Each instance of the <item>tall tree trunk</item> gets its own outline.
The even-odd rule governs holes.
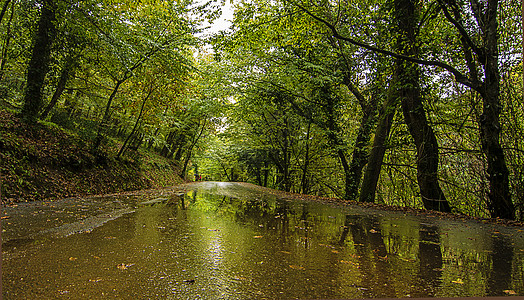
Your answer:
[[[130,67],[123,73],[120,79],[116,79],[116,83],[110,96],[108,99],[103,117],[98,127],[97,135],[93,144],[92,151],[96,153],[101,144],[103,138],[104,132],[108,124],[110,117],[110,109],[113,101],[115,97],[118,92],[121,85],[126,81],[133,76],[133,72],[137,69],[142,66],[142,64],[152,57],[154,54],[162,49],[162,47],[155,47],[150,50],[147,54],[141,57]]]
[[[100,146],[101,145],[104,134],[105,129],[108,127],[108,123],[110,118],[110,111],[112,103],[120,87],[125,80],[127,80],[127,75],[126,77],[125,75],[123,80],[118,80],[115,85],[111,94],[107,101],[105,111],[102,119],[98,126],[97,135],[93,144],[93,149],[92,147],[93,152],[96,152]]]
[[[135,133],[138,127],[138,125],[141,119],[144,109],[146,103],[149,98],[154,90],[154,88],[151,88],[148,93],[146,97],[144,99],[138,116],[133,128],[131,132],[126,139],[118,152],[116,157],[119,158],[124,152],[128,142]]]
[[[500,143],[500,134],[501,130],[500,117],[502,106],[500,99],[500,75],[498,57],[498,40],[499,36],[497,18],[498,4],[498,0],[489,0],[487,6],[483,21],[479,23],[484,26],[483,30],[484,36],[485,52],[484,73],[485,76],[484,83],[481,87],[481,94],[483,94],[483,112],[479,120],[480,126],[480,135],[481,147],[486,156],[488,168],[487,170],[490,189],[488,196],[489,200],[488,207],[492,217],[497,217],[511,219],[515,219],[515,208],[512,202],[509,187],[509,171],[506,164],[504,152]]]
[[[345,48],[342,43],[331,40],[331,44],[340,51],[340,57],[344,67],[342,69],[343,75],[343,83],[355,97],[358,101],[362,111],[362,117],[359,126],[354,148],[353,148],[351,161],[348,166],[346,181],[346,186],[345,199],[357,200],[358,195],[358,191],[362,177],[362,173],[368,159],[370,151],[367,148],[370,143],[370,136],[377,121],[376,117],[378,104],[378,96],[372,93],[369,101],[366,101],[366,98],[352,81],[351,66],[349,58],[345,54],[344,50]],[[374,91],[379,87],[373,87]]]
[[[2,8],[2,10],[0,12],[0,24],[2,23],[3,19],[4,16],[11,1],[12,0],[6,0],[3,5]]]
[[[27,79],[25,93],[23,102],[24,102],[21,114],[23,119],[28,122],[34,122],[40,111],[42,103],[42,89],[45,77],[49,70],[50,57],[51,53],[51,48],[56,32],[55,24],[56,18],[56,4],[51,0],[47,0],[43,2],[38,23],[38,28],[34,37],[33,42],[31,58],[27,70]]]
[[[44,110],[41,115],[41,119],[45,119],[56,104],[66,87],[68,81],[72,74],[74,67],[74,57],[68,57],[62,70],[58,83],[51,99],[49,103]]]
[[[328,139],[332,147],[335,149],[338,156],[344,172],[344,194],[343,199],[348,200],[352,200],[350,193],[351,188],[353,180],[353,177],[350,171],[350,168],[346,153],[344,150],[344,145],[343,141],[341,137],[342,133],[341,129],[337,123],[337,118],[335,108],[335,100],[329,90],[328,86],[323,87],[321,92],[323,97],[326,102],[324,109],[326,110],[326,115],[327,119],[325,124],[321,125],[328,130]]]
[[[291,191],[290,170],[290,158],[291,154],[290,145],[290,136],[288,128],[288,119],[284,117],[284,127],[282,131],[283,143],[283,149],[282,147],[283,155],[283,190],[287,192]]]
[[[177,138],[175,144],[177,148],[176,154],[174,155],[174,159],[175,161],[179,161],[182,157],[183,151],[183,147],[186,143],[186,135],[182,132],[180,136],[178,137]],[[172,146],[173,148],[171,153],[168,157],[168,158],[172,158],[174,153],[175,153],[174,148],[174,146]]]
[[[417,152],[417,180],[419,187],[422,201],[426,209],[446,212],[450,212],[451,209],[438,182],[438,175],[439,153],[437,140],[432,129],[429,125],[426,116],[420,93],[419,78],[419,70],[418,65],[412,62],[401,60],[396,60],[396,66],[398,75],[398,95],[401,100],[404,118],[411,135],[414,140]],[[416,31],[418,20],[417,6],[419,7],[418,0],[394,0],[394,15],[400,36],[397,42],[397,53],[403,54],[407,56],[417,57],[419,50],[417,44]]]
[[[182,178],[185,178],[186,176],[187,167],[190,159],[191,158],[193,149],[202,135],[205,129],[206,123],[207,125],[207,121],[205,118],[203,121],[202,128],[201,128],[199,133],[194,137],[190,146],[187,153],[188,153],[186,158],[184,162],[184,166],[182,171],[181,174]],[[233,178],[233,174],[231,176],[232,178],[230,179],[234,180]]]
[[[309,189],[308,172],[310,160],[310,141],[309,143],[311,128],[311,122],[308,122],[308,127],[307,129],[305,150],[304,165],[302,169],[301,188],[301,193],[303,194],[307,194],[309,193]]]
[[[375,202],[375,195],[383,161],[383,160],[387,147],[386,147],[394,117],[396,113],[398,105],[398,102],[393,88],[394,84],[392,84],[389,89],[390,89],[389,94],[379,114],[379,121],[376,130],[372,148],[369,155],[366,170],[362,180],[361,191],[359,197],[360,202]],[[395,70],[392,81],[395,82],[397,74]]]
[[[11,27],[15,9],[15,2],[13,2],[9,19],[6,30],[5,37],[4,46],[3,44],[0,60],[0,82],[3,78],[4,72],[7,61],[8,52],[10,44],[11,38]],[[6,6],[3,8],[7,9],[7,4],[9,4],[9,1],[6,1]],[[5,12],[4,10],[2,13],[2,19]]]
[[[358,196],[358,191],[362,177],[362,173],[364,168],[367,163],[370,152],[367,148],[370,142],[371,133],[376,121],[377,100],[376,97],[372,97],[370,103],[362,107],[363,111],[363,114],[352,154],[352,158],[349,164],[348,176],[349,181],[347,186],[346,195],[347,199],[355,200]]]

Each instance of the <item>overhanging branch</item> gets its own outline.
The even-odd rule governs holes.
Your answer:
[[[356,40],[352,38],[341,35],[333,24],[322,18],[316,15],[298,3],[292,3],[312,18],[325,25],[332,32],[332,36],[340,40],[350,43],[354,45],[371,51],[403,60],[408,61],[422,65],[439,67],[449,72],[454,76],[456,81],[477,91],[482,93],[481,88],[481,82],[474,80],[472,80],[452,66],[446,63],[440,61],[424,60],[413,57],[400,54],[373,46]]]

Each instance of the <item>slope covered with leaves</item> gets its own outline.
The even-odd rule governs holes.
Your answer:
[[[33,125],[28,125],[20,121],[18,117],[7,111],[0,108],[0,164],[2,199],[3,203],[12,203],[39,200],[47,200],[84,195],[102,194],[158,187],[175,184],[181,182],[176,164],[156,155],[148,153],[135,153],[132,159],[116,160],[107,155],[113,149],[105,148],[96,156],[90,153],[89,148],[90,144],[77,136],[62,129],[52,123],[37,123]]]

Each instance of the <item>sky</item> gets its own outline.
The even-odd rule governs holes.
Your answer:
[[[206,35],[208,35],[219,32],[219,31],[227,29],[231,24],[231,20],[233,19],[233,11],[232,4],[230,0],[226,0],[224,6],[222,6],[222,13],[221,17],[211,24],[209,28],[203,33]],[[205,0],[199,0],[203,3],[208,2]]]

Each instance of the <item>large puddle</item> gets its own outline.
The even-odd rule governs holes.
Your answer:
[[[33,203],[3,210],[7,217],[2,220],[3,256],[2,274],[4,299],[252,299],[433,297],[524,295],[524,233],[521,227],[511,228],[471,221],[448,220],[356,207],[340,207],[312,202],[291,201],[263,194],[234,183],[199,183],[184,194],[174,189],[127,196],[83,199],[72,199],[48,203]]]

